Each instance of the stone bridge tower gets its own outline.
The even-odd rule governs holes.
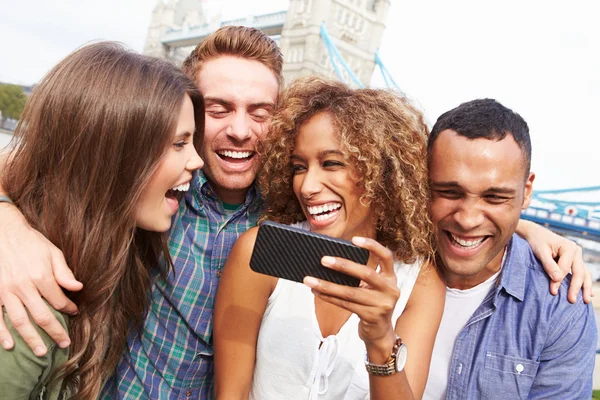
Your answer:
[[[375,53],[380,45],[391,0],[291,0],[281,35],[280,44],[285,59],[284,72],[286,83],[297,77],[313,74],[335,77],[328,50],[320,36],[320,28],[323,21],[342,56],[355,74],[363,84],[369,85],[375,65]]]

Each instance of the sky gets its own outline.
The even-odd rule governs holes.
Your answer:
[[[540,190],[600,186],[600,126],[595,123],[600,113],[600,25],[596,17],[600,14],[600,4],[597,0],[547,1],[537,0],[468,1],[464,0],[393,0],[380,50],[380,56],[396,82],[406,94],[420,106],[431,125],[441,113],[465,101],[485,97],[494,98],[522,115],[529,124],[533,148],[532,169],[537,175],[534,187]],[[0,81],[30,85],[39,80],[54,64],[81,45],[94,40],[117,40],[138,51],[142,51],[152,11],[158,0],[0,0]],[[204,0],[212,7],[220,7],[226,19],[287,9],[289,0]],[[376,70],[371,84],[381,86],[383,81]]]

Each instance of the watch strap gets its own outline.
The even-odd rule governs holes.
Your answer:
[[[8,203],[14,205],[14,202],[8,196],[2,195],[0,193],[0,203],[4,203],[2,202]]]
[[[399,348],[403,345],[402,339],[396,335],[396,340],[393,347],[390,355],[384,364],[381,365],[377,364],[369,363],[368,356],[365,352],[365,367],[367,371],[370,375],[379,376],[388,376],[392,375],[397,372],[396,369],[396,360],[398,353]]]

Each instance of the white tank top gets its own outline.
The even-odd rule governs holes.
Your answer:
[[[364,365],[365,345],[358,335],[359,317],[353,313],[337,334],[323,338],[315,315],[314,297],[310,288],[300,283],[279,279],[273,292],[268,300],[258,336],[255,367],[250,395],[250,399],[259,400],[303,399],[367,399],[369,394],[369,379]],[[392,318],[393,325],[404,310],[420,269],[420,263],[409,265],[398,262],[394,264],[401,296],[396,305]],[[308,223],[294,224],[304,229],[308,229]]]

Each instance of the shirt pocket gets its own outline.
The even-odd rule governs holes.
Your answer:
[[[484,398],[489,399],[499,398],[506,399],[526,399],[538,370],[539,362],[523,358],[513,357],[487,351],[481,390]]]

